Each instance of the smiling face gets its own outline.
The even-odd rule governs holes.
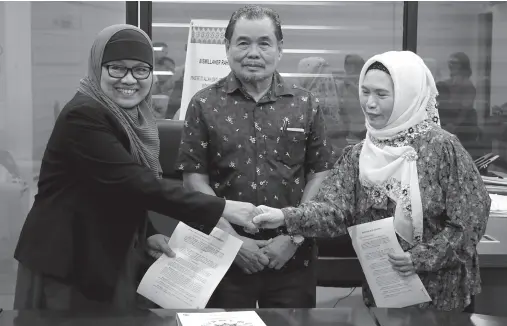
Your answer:
[[[271,77],[277,67],[282,55],[282,42],[277,41],[274,25],[268,17],[252,20],[241,18],[237,21],[230,42],[226,42],[226,48],[228,60],[232,71],[241,81],[249,83],[261,81]]]
[[[115,78],[110,76],[108,70],[107,66],[113,66],[130,68],[141,67],[150,68],[149,65],[141,61],[133,60],[121,60],[119,61],[112,61],[102,66],[101,78],[100,83],[101,88],[106,95],[120,107],[128,109],[137,106],[149,94],[153,80],[153,76],[152,72],[147,79],[138,80],[132,75],[132,71],[128,71],[127,75],[122,78]]]
[[[394,106],[394,85],[391,77],[386,73],[380,70],[372,69],[365,75],[360,92],[360,102],[364,113],[371,127],[378,129],[384,128],[387,124],[391,116]]]

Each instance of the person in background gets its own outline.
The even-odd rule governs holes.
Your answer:
[[[225,33],[227,58],[232,72],[214,84],[196,93],[188,107],[177,166],[183,173],[185,187],[220,197],[248,202],[257,205],[263,204],[281,208],[307,201],[314,196],[327,172],[332,166],[331,147],[326,138],[322,111],[319,100],[308,91],[287,83],[276,70],[282,57],[283,39],[281,24],[278,14],[271,9],[250,5],[233,12]],[[242,308],[255,309],[257,304],[262,308],[310,308],[316,306],[316,284],[314,268],[316,256],[316,247],[313,239],[287,235],[286,229],[268,230],[252,235],[235,226],[226,230],[244,242],[233,264],[215,291],[208,304],[207,308]]]
[[[162,94],[170,96],[174,87],[174,81],[173,77],[175,72],[175,64],[174,60],[168,57],[163,57],[155,62],[155,71],[160,73],[156,77],[156,82],[152,91],[153,94]]]
[[[371,57],[362,69],[359,82],[361,106],[366,118],[367,136],[360,144],[346,148],[343,155],[323,183],[315,198],[296,207],[288,207],[281,209],[259,206],[254,222],[259,227],[273,228],[285,225],[290,234],[302,234],[308,237],[333,237],[347,233],[347,227],[393,216],[395,230],[404,254],[388,254],[390,265],[402,276],[418,274],[432,300],[419,306],[447,311],[453,310],[473,312],[474,298],[481,290],[479,259],[476,248],[486,229],[491,200],[473,160],[455,136],[440,128],[436,102],[437,90],[432,75],[420,57],[409,51],[396,52],[392,51]],[[366,281],[363,287],[363,296],[366,306],[376,306]]]
[[[452,106],[450,101],[451,97],[450,86],[445,82],[441,81],[436,83],[436,87],[438,91],[437,102],[440,121],[442,128],[447,129],[451,129],[456,117],[456,112],[452,110]]]
[[[175,68],[175,61],[168,57],[163,57],[155,62],[154,73],[154,84],[152,90],[152,103],[154,115],[156,119],[167,119],[167,113],[171,97],[174,87],[174,79],[173,79]]]
[[[299,77],[299,85],[304,88],[310,91],[315,97],[319,99],[319,103],[326,125],[327,138],[331,143],[333,149],[332,153],[333,161],[337,160],[346,144],[345,138],[347,134],[346,128],[342,114],[339,105],[338,91],[329,65],[322,57],[309,57],[301,60],[298,65],[298,74],[305,74]]]
[[[183,88],[185,68],[185,64],[182,65],[175,68],[175,74],[173,75],[174,87],[170,99],[166,117],[168,119],[179,119],[179,114],[181,105],[181,101]],[[187,44],[185,44],[184,50],[187,51]]]
[[[470,79],[472,73],[469,56],[462,52],[455,52],[449,58],[448,65],[450,73],[450,78],[444,81],[449,91],[449,107],[453,117],[453,121],[446,124],[444,128],[458,137],[463,144],[463,146],[469,150],[473,148],[479,133],[477,112],[474,107],[474,103],[476,95],[476,89]]]
[[[251,226],[252,204],[230,201],[196,192],[187,191],[171,181],[161,179],[158,130],[151,109],[152,70],[154,57],[150,39],[142,30],[130,25],[114,25],[100,31],[91,49],[87,76],[81,80],[77,93],[64,107],[57,120],[47,145],[42,161],[37,195],[23,227],[14,255],[19,262],[14,309],[83,310],[110,309],[127,311],[136,307],[136,289],[142,275],[141,267],[149,264],[163,253],[173,257],[167,237],[157,233],[147,218],[147,211],[152,210],[186,222],[202,223],[204,232],[210,232],[217,223],[227,223],[223,218],[240,225]]]
[[[155,42],[153,43],[154,53],[154,58],[155,62],[157,62],[164,57],[167,57],[169,48],[167,44],[164,42]]]
[[[345,57],[344,64],[345,76],[342,83],[339,84],[338,89],[338,94],[340,101],[340,108],[343,113],[348,133],[347,138],[348,143],[354,144],[364,139],[366,133],[365,124],[365,120],[359,101],[359,91],[358,89],[359,75],[365,62],[363,58],[356,54],[350,54]]]

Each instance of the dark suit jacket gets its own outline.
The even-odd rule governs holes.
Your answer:
[[[58,278],[78,287],[89,298],[106,301],[112,297],[117,278],[136,231],[146,222],[147,211],[151,210],[188,223],[197,223],[208,227],[203,232],[211,232],[223,212],[226,200],[196,192],[188,192],[174,181],[156,179],[150,170],[135,162],[129,152],[129,140],[123,128],[106,108],[83,94],[78,94],[65,106],[57,120],[43,157],[37,194],[32,208],[23,227],[14,256],[19,262],[33,271]]]

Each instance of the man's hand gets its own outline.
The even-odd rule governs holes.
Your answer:
[[[252,274],[263,270],[265,266],[269,264],[269,258],[261,252],[261,248],[265,246],[271,242],[271,240],[255,240],[245,237],[239,237],[239,239],[243,241],[243,243],[235,259],[235,263],[247,274]]]
[[[298,247],[291,241],[290,236],[286,235],[279,235],[269,244],[261,250],[266,254],[270,261],[268,266],[270,268],[274,268],[278,270],[282,268],[293,256],[297,250]]]
[[[388,254],[389,260],[393,268],[393,269],[397,271],[399,275],[404,276],[409,276],[413,274],[415,274],[415,268],[412,261],[410,253],[406,252],[402,254]]]
[[[168,245],[169,237],[161,234],[157,234],[150,236],[147,240],[147,244],[148,248],[147,249],[148,254],[157,260],[162,254],[166,254],[169,257],[175,257],[175,254]]]
[[[246,229],[251,233],[254,233],[258,231],[257,226],[253,224],[252,219],[254,215],[254,209],[256,208],[253,204],[244,202],[237,201],[227,200],[222,216],[231,223],[242,226]]]
[[[259,228],[263,228],[274,229],[285,225],[285,220],[283,212],[279,209],[274,208],[262,205],[260,205],[254,209],[253,216],[254,214],[253,221],[254,225]]]

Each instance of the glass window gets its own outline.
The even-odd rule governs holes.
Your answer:
[[[337,122],[328,124],[329,135],[336,147],[341,149],[348,142],[356,142],[365,135],[364,118],[359,105],[357,86],[358,74],[365,60],[379,52],[402,49],[403,19],[403,2],[272,2],[261,2],[259,5],[270,7],[280,15],[284,37],[284,55],[277,70],[291,82],[304,86],[312,91],[318,91],[313,85],[325,85],[326,106],[326,114],[337,118],[327,120]],[[180,108],[189,24],[192,19],[207,19],[228,21],[234,11],[246,4],[239,2],[193,2],[171,1],[171,2],[153,2],[152,35],[157,57],[169,57],[174,63],[174,74],[166,79],[168,87],[160,94],[169,96],[169,104],[164,118],[178,118],[177,112]],[[310,63],[318,61],[324,63],[322,70],[314,69]]]
[[[458,136],[464,146],[474,158],[493,152],[500,155],[504,162],[507,157],[507,98],[505,90],[507,86],[507,62],[505,58],[507,47],[507,40],[505,32],[507,28],[507,2],[419,2],[418,13],[418,38],[417,51],[429,65],[435,77],[439,91],[439,110],[443,127]],[[506,172],[505,165],[497,160],[495,167]]]
[[[13,253],[20,231],[37,190],[36,184],[43,154],[57,115],[65,104],[75,93],[81,78],[86,74],[90,48],[97,33],[106,26],[125,22],[125,2],[0,2],[0,307],[7,309],[12,306],[17,262],[13,258]]]

